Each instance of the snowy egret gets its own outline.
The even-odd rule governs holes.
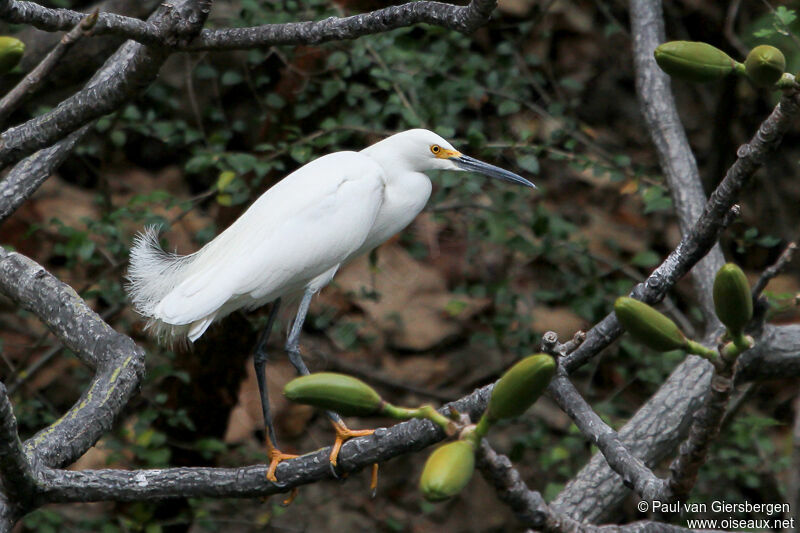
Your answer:
[[[312,296],[330,282],[340,266],[376,247],[407,226],[424,207],[431,193],[431,180],[422,172],[440,169],[478,172],[490,177],[535,188],[531,182],[513,173],[462,154],[440,136],[423,128],[397,133],[358,152],[337,152],[319,158],[298,169],[267,190],[233,224],[197,252],[181,257],[161,249],[156,228],[148,228],[136,237],[131,250],[128,291],[136,311],[149,319],[147,327],[162,339],[196,341],[212,323],[241,308],[252,309],[273,301],[266,328],[260,336],[254,359],[266,431],[266,442],[270,463],[267,478],[276,483],[275,470],[279,461],[291,457],[279,451],[269,410],[265,377],[266,343],[282,299],[300,302],[285,348],[292,364],[301,375],[309,373],[298,348],[299,336]],[[338,434],[330,458],[334,467],[343,441],[372,431],[350,431],[337,414],[328,413]]]

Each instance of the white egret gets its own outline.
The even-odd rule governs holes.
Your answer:
[[[267,478],[274,483],[277,463],[289,456],[279,452],[269,410],[265,377],[266,342],[282,299],[301,301],[285,347],[291,362],[300,374],[309,374],[298,349],[299,336],[312,296],[331,281],[338,269],[352,259],[370,251],[407,226],[424,207],[431,193],[431,182],[423,171],[441,169],[479,172],[490,177],[530,187],[536,186],[521,176],[461,154],[439,135],[423,129],[412,129],[391,136],[358,152],[337,152],[319,158],[294,171],[263,194],[233,224],[197,252],[183,256],[165,252],[160,246],[156,228],[148,228],[135,239],[130,255],[128,292],[137,311],[149,319],[147,328],[163,339],[197,341],[212,323],[241,308],[252,309],[274,301],[267,325],[256,348],[254,363],[259,386],[270,462]],[[331,454],[331,462],[334,466],[342,443],[347,439],[372,432],[350,431],[336,413],[329,413],[338,436]]]

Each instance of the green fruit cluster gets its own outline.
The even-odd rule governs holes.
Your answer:
[[[688,81],[702,83],[716,81],[734,72],[745,75],[757,86],[774,86],[783,76],[786,66],[785,57],[779,49],[769,45],[758,45],[750,51],[743,64],[736,61],[723,51],[707,43],[691,41],[671,41],[659,45],[654,51],[655,60],[661,69],[672,77]]]

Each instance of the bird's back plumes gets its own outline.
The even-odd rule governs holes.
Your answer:
[[[155,317],[155,307],[184,279],[186,271],[195,259],[195,254],[182,256],[163,250],[158,242],[159,227],[149,226],[136,236],[130,251],[130,262],[127,277],[128,283],[126,288],[136,311],[149,319],[146,327],[156,336],[170,343],[183,342],[188,326],[176,326],[165,323]]]

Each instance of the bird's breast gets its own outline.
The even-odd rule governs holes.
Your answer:
[[[419,173],[405,174],[402,180],[391,180],[385,185],[383,201],[377,215],[374,223],[363,246],[350,259],[367,252],[378,246],[408,226],[424,208],[430,196],[432,187],[429,179],[425,174]]]

